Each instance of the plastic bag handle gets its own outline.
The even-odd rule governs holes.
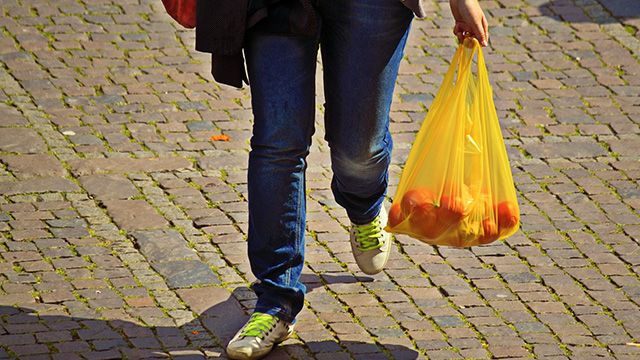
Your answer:
[[[491,87],[488,76],[488,73],[482,49],[479,45],[478,41],[474,37],[473,40],[475,42],[478,53],[477,62],[477,76],[479,81],[485,85]]]
[[[475,38],[467,37],[458,47],[443,81],[439,91],[443,89],[449,89],[451,94],[461,87],[465,88],[468,86],[469,76],[471,70],[472,60],[476,52],[478,52],[478,74],[480,77],[481,70],[488,83],[488,77],[485,66],[484,59],[479,43]],[[450,96],[443,94],[437,94],[431,108],[443,107],[442,102],[451,101]],[[416,160],[417,163],[423,163],[427,154],[422,152]],[[411,173],[407,183],[413,183],[418,174],[416,172]],[[471,51],[465,51],[465,47],[471,49]],[[457,81],[453,81],[457,73]],[[405,190],[400,188],[398,190]]]
[[[448,70],[443,81],[443,84],[456,84],[460,82],[462,76],[468,73],[472,63],[472,60],[476,52],[478,52],[478,66],[485,66],[484,59],[479,43],[475,38],[467,37],[458,47]],[[458,78],[457,83],[453,80],[457,72]],[[472,52],[465,51],[464,47],[470,48]]]

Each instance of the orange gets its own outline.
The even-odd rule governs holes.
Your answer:
[[[445,231],[440,231],[437,221],[436,205],[429,203],[425,203],[420,206],[416,207],[411,214],[410,221],[413,231],[422,236],[430,239],[434,239],[440,236]]]
[[[519,222],[519,213],[517,205],[510,201],[504,201],[499,203],[497,207],[497,214],[498,226],[501,232],[510,230],[517,226]]]
[[[443,195],[440,199],[440,205],[438,208],[438,221],[443,224],[451,225],[459,223],[464,217],[464,203],[460,196],[450,195]]]
[[[488,244],[495,241],[499,238],[498,226],[494,220],[490,218],[488,218],[483,221],[482,225],[483,231],[481,235],[480,233],[479,240],[479,244]]]
[[[407,191],[404,195],[401,202],[401,208],[404,215],[407,216],[412,212],[415,207],[425,204],[434,204],[434,198],[433,194],[429,189],[422,187]]]
[[[403,213],[402,214],[401,205],[398,203],[392,205],[389,212],[388,223],[391,228],[395,227],[401,223],[405,220],[405,217]]]
[[[427,238],[432,239],[439,237],[444,231],[440,231],[437,222],[437,209],[434,200],[433,194],[428,188],[421,187],[409,191],[404,195],[401,203],[401,207],[403,215],[408,218],[411,227],[411,231],[417,235]]]

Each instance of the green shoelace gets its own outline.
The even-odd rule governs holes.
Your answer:
[[[359,244],[358,249],[362,251],[367,251],[379,248],[384,244],[380,239],[383,235],[381,231],[381,225],[378,217],[376,217],[371,223],[363,225],[354,225],[355,241]]]
[[[241,334],[241,336],[246,337],[257,337],[264,340],[265,335],[271,331],[276,325],[277,318],[271,315],[260,313],[254,313],[251,317],[247,325]]]

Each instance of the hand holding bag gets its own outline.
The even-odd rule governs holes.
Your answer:
[[[519,226],[519,210],[515,188],[495,107],[482,50],[475,38],[467,38],[458,48],[449,69],[414,142],[401,177],[390,212],[386,230],[393,233],[406,234],[429,244],[462,247],[486,244],[509,236],[516,232]],[[477,77],[473,73],[473,58],[477,52]]]
[[[181,25],[186,28],[195,28],[196,24],[196,0],[161,0],[168,14]]]

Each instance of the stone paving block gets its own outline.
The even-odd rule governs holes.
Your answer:
[[[57,177],[49,177],[45,178],[39,178],[29,179],[12,182],[4,182],[0,183],[0,194],[5,195],[11,195],[27,193],[67,192],[77,192],[81,190],[73,181],[65,178]]]
[[[88,230],[84,228],[75,227],[73,228],[48,228],[54,237],[65,238],[65,239],[72,238],[83,238],[91,235]],[[46,237],[45,235],[41,237]]]
[[[67,162],[73,173],[78,176],[109,172],[135,173],[142,172],[146,173],[153,172],[172,171],[183,170],[192,168],[192,163],[187,159],[180,157],[174,157],[172,158],[155,158],[143,159],[121,158],[103,158],[89,159],[71,160]]]
[[[611,148],[611,151],[618,154],[622,156],[638,156],[640,153],[640,140],[628,139],[624,139],[622,140],[612,140],[607,142]]]
[[[53,265],[56,269],[65,269],[82,268],[90,266],[90,265],[85,259],[76,257],[70,257],[68,258],[60,258],[51,260]]]
[[[41,300],[45,303],[61,303],[65,301],[71,301],[76,299],[72,292],[70,291],[61,290],[61,291],[44,292],[40,294]]]
[[[187,306],[194,312],[203,318],[216,317],[227,317],[225,316],[245,318],[246,315],[242,307],[235,297],[230,292],[223,288],[214,286],[188,289],[178,289],[176,292]]]
[[[11,153],[37,154],[47,151],[47,147],[44,142],[35,130],[28,128],[17,127],[13,128],[3,128],[0,132],[0,152]]]
[[[242,169],[246,169],[248,162],[248,155],[236,155],[226,154],[223,156],[205,157],[201,157],[197,159],[198,166],[206,170],[219,170]]]
[[[122,174],[97,174],[95,175],[88,175],[79,177],[78,179],[82,187],[97,200],[124,199],[128,199],[132,197],[140,195],[140,193],[136,187]]]
[[[167,230],[159,230],[137,231],[131,233],[131,235],[136,241],[141,252],[151,263],[184,260],[198,260],[196,253],[189,247],[187,242],[178,231],[171,229]]]
[[[532,156],[538,158],[553,158],[557,157],[574,158],[590,158],[598,156],[604,156],[608,154],[601,145],[594,143],[577,143],[537,144],[523,145],[523,148]]]
[[[19,179],[23,179],[39,177],[63,177],[67,175],[67,172],[60,162],[55,156],[48,154],[34,154],[32,155],[7,155],[0,157],[0,161],[6,164],[11,173]]]
[[[164,277],[169,288],[173,289],[204,285],[219,285],[221,282],[218,277],[211,269],[208,265],[198,260],[180,260],[176,261],[170,261],[151,264],[153,268]]]
[[[34,299],[33,295],[26,293],[21,293],[19,294],[10,294],[0,295],[0,305],[6,306],[19,305],[25,305],[31,303],[35,303],[35,299]]]
[[[140,230],[144,229],[163,228],[168,226],[168,222],[147,202],[141,199],[133,200],[107,200],[103,201],[108,213],[113,218],[115,223],[122,229],[126,231]]]

